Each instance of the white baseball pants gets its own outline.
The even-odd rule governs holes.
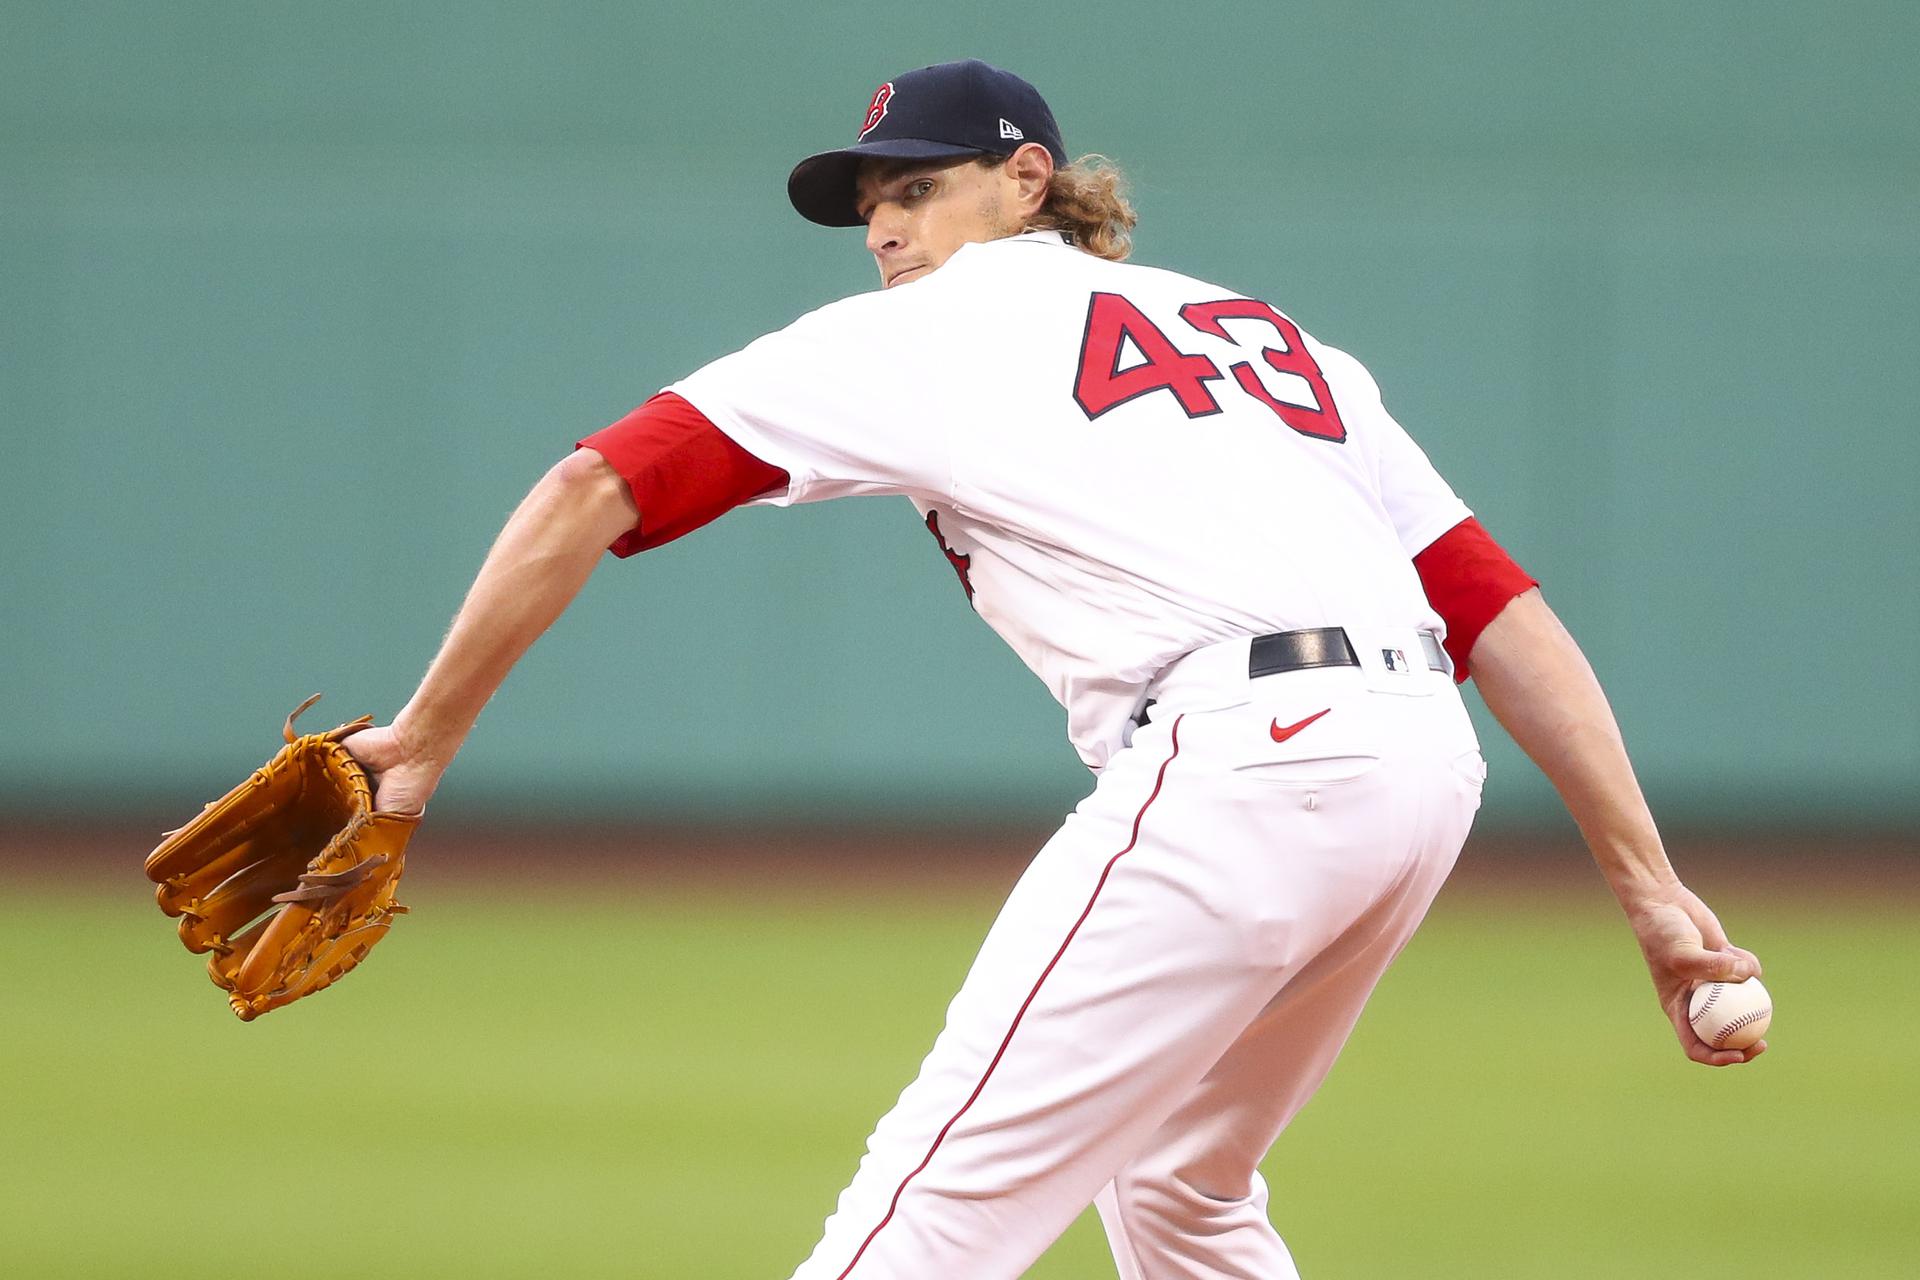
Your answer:
[[[1411,936],[1452,865],[1477,809],[1485,765],[1452,678],[1426,669],[1407,633],[1352,634],[1364,666],[1290,672],[1248,680],[1245,640],[1197,651],[1156,682],[1151,716],[1022,876],[994,924],[919,1074],[880,1123],[818,1246],[793,1280],[997,1280],[1019,1276],[1091,1201],[1099,1208],[1122,1280],[1283,1280],[1298,1273],[1269,1219],[1257,1163],[1325,1077],[1379,977]],[[1382,664],[1382,649],[1416,656],[1415,670]]]

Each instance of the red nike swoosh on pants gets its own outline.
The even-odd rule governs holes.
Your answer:
[[[1276,718],[1272,723],[1270,730],[1271,737],[1276,743],[1284,742],[1328,713],[1332,708],[1327,708],[1288,726],[1282,727]]]

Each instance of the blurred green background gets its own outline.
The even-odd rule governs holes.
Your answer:
[[[1689,1068],[1656,1015],[1630,941],[1597,881],[1541,878],[1577,858],[1545,782],[1482,716],[1493,779],[1467,866],[1364,1019],[1350,1054],[1268,1163],[1276,1218],[1309,1276],[1920,1275],[1910,1001],[1920,817],[1920,93],[1920,10],[1908,3],[1105,3],[1098,6],[236,3],[0,0],[0,1259],[0,1275],[167,1277],[237,1269],[406,1276],[782,1276],[806,1253],[868,1130],[920,1058],[1015,862],[1089,786],[1043,690],[973,617],[903,501],[746,512],[602,574],[498,696],[442,793],[408,879],[417,914],[340,990],[248,1027],[234,1022],[153,909],[136,864],[153,838],[265,757],[288,708],[325,688],[311,727],[403,702],[507,511],[570,444],[694,367],[874,279],[858,237],[801,223],[782,193],[793,160],[850,138],[877,82],[927,61],[979,55],[1027,75],[1052,101],[1072,150],[1108,152],[1131,173],[1143,219],[1135,256],[1265,298],[1370,366],[1393,409],[1494,532],[1537,574],[1606,679],[1654,806],[1738,939],[1763,954],[1783,1014],[1766,1061],[1733,1073]],[[1057,1280],[1112,1273],[1085,1221],[1032,1274]],[[606,824],[604,837],[514,835],[542,817]],[[993,828],[974,863],[950,822]],[[1561,984],[1591,999],[1566,1012],[1540,998]],[[845,864],[803,855],[845,832]],[[713,841],[755,850],[746,874]],[[337,1229],[373,1205],[370,1235]]]
[[[253,1270],[298,1280],[353,1273],[397,1277],[784,1277],[807,1255],[875,1120],[916,1068],[995,905],[990,892],[903,892],[853,880],[732,889],[616,883],[534,896],[529,907],[447,885],[422,863],[411,898],[418,910],[341,986],[249,1025],[237,1022],[139,894],[81,899],[45,888],[12,902],[24,920],[0,932],[6,973],[36,973],[59,954],[63,979],[14,987],[0,1059],[6,1142],[0,1164],[0,1255],[10,1276],[173,1280]],[[1629,936],[1592,880],[1545,896],[1454,885],[1380,990],[1334,1075],[1266,1161],[1274,1217],[1309,1280],[1747,1276],[1804,1280],[1904,1280],[1920,1273],[1920,1155],[1916,1155],[1909,975],[1920,962],[1911,892],[1897,904],[1862,893],[1815,905],[1733,888],[1717,903],[1767,961],[1781,1012],[1772,1050],[1754,1066],[1716,1073],[1684,1062],[1650,996]],[[1028,1274],[1048,1280],[1112,1277],[1103,1238],[1090,1214]]]
[[[80,793],[110,764],[149,800],[223,779],[308,691],[329,691],[315,723],[402,703],[506,512],[552,460],[667,382],[820,304],[876,283],[858,235],[803,224],[783,200],[793,160],[851,137],[878,81],[935,59],[976,54],[1023,72],[1052,99],[1071,149],[1107,151],[1132,171],[1143,219],[1136,256],[1272,300],[1324,340],[1359,354],[1452,483],[1541,580],[1610,685],[1660,811],[1696,819],[1916,822],[1920,803],[1920,665],[1903,648],[1920,630],[1920,360],[1920,117],[1914,85],[1920,13],[1912,4],[1580,4],[969,4],[879,11],[864,5],[7,3],[0,35],[0,407],[7,439],[0,803]],[[468,808],[689,816],[708,810],[1054,815],[1086,788],[1050,698],[974,618],[904,501],[740,513],[674,547],[608,569],[500,695],[447,787]],[[1540,820],[1552,797],[1494,732],[1495,823]]]

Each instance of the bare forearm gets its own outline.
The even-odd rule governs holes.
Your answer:
[[[1721,1067],[1749,1061],[1766,1050],[1765,1041],[1742,1050],[1716,1049],[1701,1040],[1689,1021],[1689,998],[1695,984],[1706,981],[1740,981],[1760,973],[1758,957],[1732,944],[1715,915],[1674,873],[1632,770],[1617,724],[1596,677],[1572,638],[1534,588],[1513,599],[1482,631],[1469,655],[1472,674],[1490,709],[1555,785],[1624,910],[1649,969],[1656,993],[1683,1050],[1696,1062]]]
[[[1473,677],[1492,713],[1554,784],[1616,894],[1624,901],[1676,880],[1630,763],[1618,726],[1601,686],[1579,648],[1536,589],[1518,596],[1483,631],[1470,654]]]
[[[395,719],[395,730],[420,757],[445,767],[510,669],[576,597],[610,542],[638,519],[625,483],[595,453],[583,450],[558,463],[527,495],[496,539],[447,636],[414,696]]]

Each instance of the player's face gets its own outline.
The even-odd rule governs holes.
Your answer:
[[[869,162],[859,173],[856,189],[857,208],[868,226],[867,247],[873,253],[885,289],[920,278],[939,268],[960,246],[1018,234],[1042,200],[1052,167],[1044,148],[1032,145],[1001,163],[983,164],[973,160],[927,163],[904,166]],[[1044,167],[1026,153],[1037,152]]]

